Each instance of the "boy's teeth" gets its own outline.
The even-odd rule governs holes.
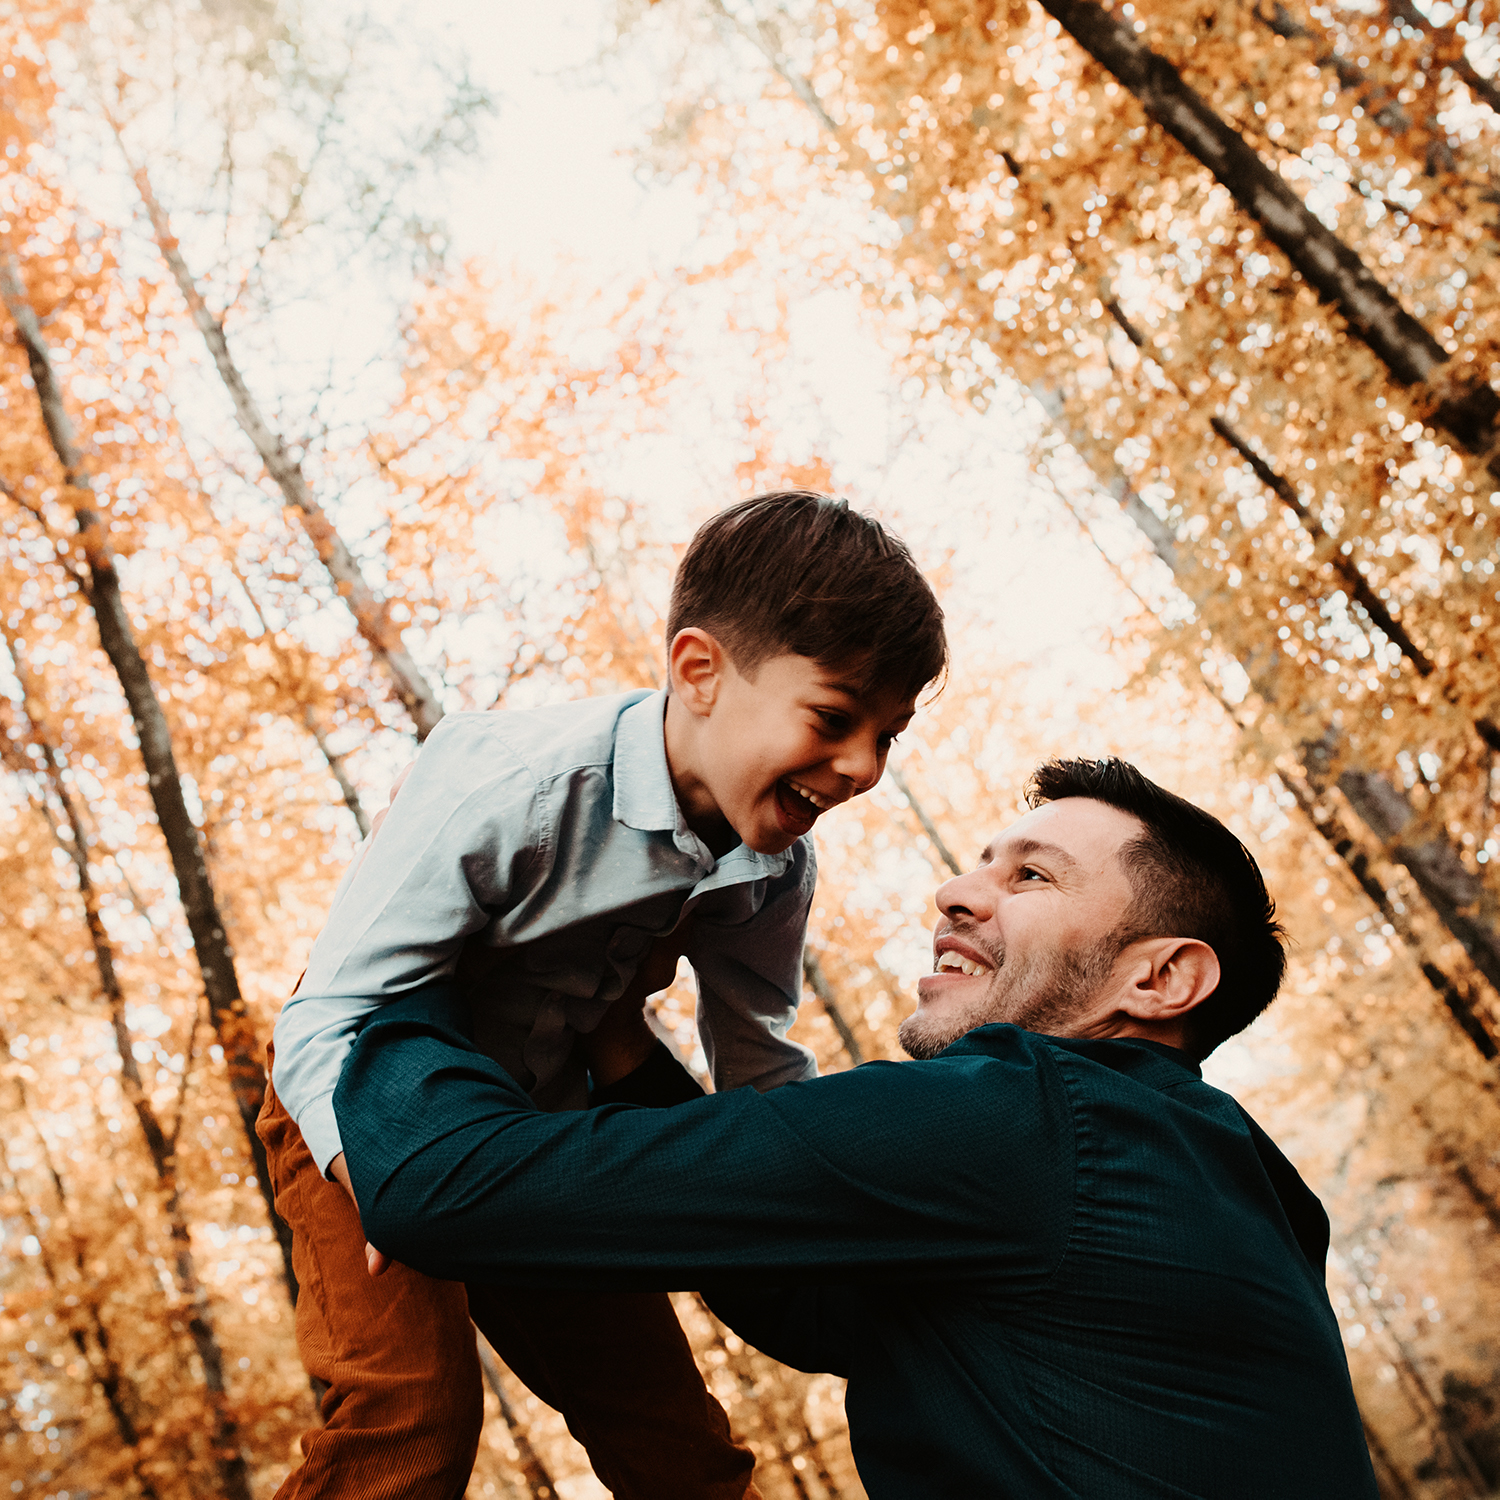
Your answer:
[[[787,783],[793,790],[810,802],[821,811],[825,810],[834,805],[833,801],[788,778]]]
[[[991,971],[986,966],[973,961],[954,951],[950,950],[940,955],[935,966],[935,973],[947,970],[958,970],[967,975],[987,974]]]

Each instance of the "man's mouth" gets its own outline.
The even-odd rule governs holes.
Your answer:
[[[940,973],[955,971],[968,975],[987,975],[993,972],[991,968],[953,949],[948,949],[938,955],[934,964],[933,973]]]

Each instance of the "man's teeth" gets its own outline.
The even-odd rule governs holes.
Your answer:
[[[811,803],[821,811],[825,810],[837,804],[831,799],[826,797],[799,783],[787,778],[787,785]]]
[[[935,966],[935,972],[942,972],[948,970],[957,970],[967,975],[989,974],[990,970],[987,966],[971,960],[957,952],[950,950],[940,955]]]

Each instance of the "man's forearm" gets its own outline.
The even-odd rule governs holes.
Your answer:
[[[397,1260],[442,1279],[499,1278],[550,1286],[607,1289],[690,1288],[729,1272],[778,1279],[790,1273],[828,1280],[891,1275],[936,1279],[989,1265],[998,1223],[988,1191],[979,1202],[934,1179],[919,1142],[924,1130],[966,1131],[983,1158],[985,1128],[964,1123],[970,1106],[919,1065],[883,1065],[762,1095],[747,1089],[659,1110],[613,1107],[559,1114],[541,1114],[505,1070],[468,1046],[454,990],[440,986],[383,1007],[362,1033],[340,1082],[335,1101],[361,1215],[371,1242]],[[978,1172],[980,1183],[1000,1178],[997,1160]]]

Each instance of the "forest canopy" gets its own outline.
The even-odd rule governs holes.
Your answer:
[[[900,1054],[895,1032],[927,963],[932,891],[1018,810],[1029,771],[1046,754],[1117,753],[1225,819],[1260,859],[1293,941],[1283,998],[1206,1068],[1264,1122],[1326,1204],[1334,1226],[1329,1277],[1382,1494],[1447,1500],[1499,1489],[1500,1113],[1500,692],[1495,651],[1500,470],[1500,12],[1427,0],[948,4],[660,0],[580,5],[566,28],[511,5],[490,14],[248,0],[0,2],[0,983],[4,1481],[20,1495],[270,1496],[315,1408],[291,1332],[295,1278],[252,1125],[265,1089],[265,1047],[342,873],[399,770],[443,715],[660,685],[671,568],[697,522],[737,497],[793,485],[841,493],[903,534],[942,597],[955,644],[948,688],[923,703],[880,788],[818,827],[820,874],[797,1034],[830,1071]],[[769,1497],[859,1496],[837,1381],[776,1366],[683,1294],[678,1311]],[[490,1360],[487,1427],[470,1495],[603,1495],[559,1418]],[[688,1062],[702,1069],[686,975],[651,1003]]]

